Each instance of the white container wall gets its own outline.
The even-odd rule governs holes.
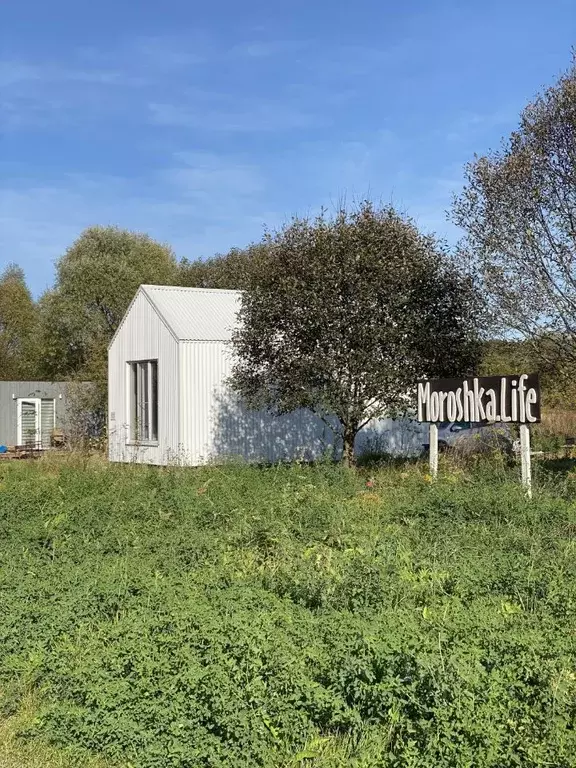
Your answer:
[[[70,403],[70,385],[65,382],[25,381],[0,381],[0,445],[13,446],[28,442],[22,433],[27,431],[25,426],[19,423],[23,415],[22,400],[32,405],[32,426],[37,435],[33,436],[32,442],[38,447],[47,448],[51,446],[51,433],[54,428],[61,429],[68,435],[70,427],[69,407]],[[82,383],[81,387],[90,386]]]
[[[179,437],[179,379],[178,375],[179,357],[178,341],[158,313],[146,292],[140,288],[110,346],[108,375],[109,397],[108,422],[109,436],[109,458],[113,461],[130,461],[153,464],[166,464],[169,456],[178,449]],[[158,439],[155,444],[130,443],[129,379],[129,361],[158,360]]]
[[[181,438],[192,464],[199,464],[211,459],[239,456],[252,461],[274,461],[299,458],[312,460],[321,457],[334,441],[332,431],[318,418],[308,411],[300,411],[277,417],[265,412],[245,409],[225,382],[232,372],[232,357],[229,342],[183,342],[181,346],[180,369],[181,392],[195,393],[193,397],[182,396],[181,427]]]

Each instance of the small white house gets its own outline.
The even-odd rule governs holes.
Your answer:
[[[109,348],[109,456],[112,461],[133,461],[145,463],[199,465],[212,460],[236,456],[253,461],[274,461],[299,458],[313,459],[321,457],[334,442],[332,430],[311,412],[304,410],[276,417],[264,412],[246,409],[226,384],[234,363],[230,342],[240,304],[240,291],[141,285],[113,338]],[[420,426],[408,421],[394,422],[386,419],[368,426],[359,437],[357,449],[376,447],[394,452],[408,452],[418,448],[422,440]]]

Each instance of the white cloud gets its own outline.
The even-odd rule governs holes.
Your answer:
[[[146,84],[144,79],[135,73],[111,68],[83,68],[79,66],[64,66],[46,62],[40,64],[16,61],[0,61],[0,84],[3,94],[0,106],[0,126],[6,130],[12,130],[27,126],[45,127],[51,124],[60,125],[67,123],[75,124],[99,116],[113,110],[115,104],[121,107],[126,103],[127,89],[140,88]]]
[[[216,195],[227,199],[231,197],[247,198],[263,192],[265,188],[265,181],[260,170],[257,166],[228,159],[211,153],[180,152],[175,154],[175,158],[180,164],[171,168],[162,173],[163,178],[170,184],[181,191],[185,197],[206,199],[211,195]]]
[[[5,88],[20,84],[27,81],[41,80],[41,68],[24,62],[12,61],[0,61],[0,87]]]
[[[519,109],[509,106],[485,113],[469,112],[462,113],[451,122],[445,132],[444,138],[449,142],[462,143],[469,142],[472,140],[477,140],[478,136],[485,132],[490,131],[495,128],[500,128],[504,129],[513,125],[517,122]]]
[[[148,105],[153,124],[176,127],[182,127],[221,132],[260,132],[289,130],[305,128],[318,123],[317,117],[297,107],[270,100],[252,101],[216,94],[204,94],[185,104],[157,103],[153,102]]]
[[[304,51],[310,47],[310,41],[296,40],[280,40],[268,39],[257,41],[247,42],[233,46],[229,52],[232,57],[246,57],[255,59],[259,59],[283,56],[288,53],[292,56]]]

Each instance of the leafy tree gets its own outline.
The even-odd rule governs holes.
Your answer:
[[[27,286],[23,270],[15,264],[9,264],[0,276],[0,378],[4,380],[32,379],[36,376],[34,356],[31,347],[36,318],[35,305],[30,292]]]
[[[535,364],[533,351],[527,343],[521,340],[491,339],[483,343],[482,356],[478,371],[479,375],[510,375],[520,372],[533,370]]]
[[[184,259],[180,262],[179,284],[183,286],[242,290],[249,284],[249,276],[252,270],[257,269],[261,258],[265,255],[266,246],[262,244],[253,244],[244,249],[233,248],[227,254],[214,256],[208,259],[199,259],[192,261]]]
[[[43,372],[49,378],[77,379],[81,378],[97,382],[104,406],[106,389],[107,346],[139,286],[144,283],[159,284],[172,284],[177,280],[178,265],[170,248],[155,241],[145,234],[131,232],[113,227],[91,227],[83,232],[56,264],[56,285],[42,297],[40,303],[40,337],[43,354]]]
[[[542,389],[542,405],[547,409],[573,410],[576,406],[576,384],[567,375],[568,371],[563,369],[558,360],[553,359],[554,349],[548,351],[545,347],[545,342],[542,338],[537,348],[529,341],[521,339],[489,339],[483,345],[482,358],[479,368],[479,375],[516,374],[522,371],[539,371]]]
[[[241,324],[233,339],[237,356],[232,382],[250,404],[284,412],[307,406],[330,424],[338,417],[337,433],[343,442],[345,460],[352,461],[355,434],[372,419],[410,407],[418,377],[458,375],[474,371],[479,350],[476,332],[479,304],[471,280],[459,271],[434,237],[421,235],[411,220],[404,218],[391,208],[375,209],[368,201],[352,211],[339,210],[334,218],[295,219],[278,232],[265,236],[258,270],[251,271],[240,311]]]
[[[466,168],[466,186],[454,203],[451,217],[466,233],[463,246],[475,262],[484,282],[484,287],[490,302],[495,327],[526,339],[537,349],[542,361],[549,364],[559,361],[576,364],[576,59],[569,70],[559,78],[557,83],[539,95],[522,113],[519,126],[499,150],[474,159]]]

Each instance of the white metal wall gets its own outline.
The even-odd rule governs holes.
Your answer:
[[[144,293],[140,290],[110,348],[108,356],[109,398],[108,416],[109,438],[109,458],[113,461],[131,461],[154,464],[167,464],[179,450],[179,430],[178,407],[179,399],[178,344]],[[158,359],[158,446],[128,445],[129,429],[127,377],[127,363],[131,361]]]
[[[180,344],[180,388],[181,406],[180,429],[183,462],[197,465],[212,459],[239,456],[248,460],[275,461],[286,458],[301,458],[312,459],[320,457],[332,443],[333,437],[331,430],[319,419],[308,411],[299,411],[286,416],[274,417],[264,412],[250,411],[242,407],[225,382],[231,371],[232,359],[228,345],[224,342],[182,342]]]
[[[305,410],[278,417],[262,412],[251,411],[242,407],[226,383],[232,367],[232,357],[229,344],[222,342],[188,342],[180,341],[180,458],[182,463],[197,465],[213,459],[237,456],[247,460],[277,461],[283,459],[298,459],[313,460],[321,457],[334,443],[333,433],[322,420]],[[423,426],[407,419],[381,419],[370,422],[357,436],[355,448],[358,454],[369,451],[397,454],[412,454],[420,452],[425,436]]]
[[[62,382],[24,381],[0,381],[0,445],[14,445],[18,442],[17,405],[18,398],[30,398],[53,399],[55,404],[55,426],[67,431],[69,427],[69,416],[68,412],[69,400],[69,384]]]
[[[358,456],[364,453],[385,453],[393,455],[415,455],[421,453],[423,443],[427,442],[428,426],[407,418],[402,418],[394,420],[389,418],[371,420],[358,434],[355,441],[355,451]]]

